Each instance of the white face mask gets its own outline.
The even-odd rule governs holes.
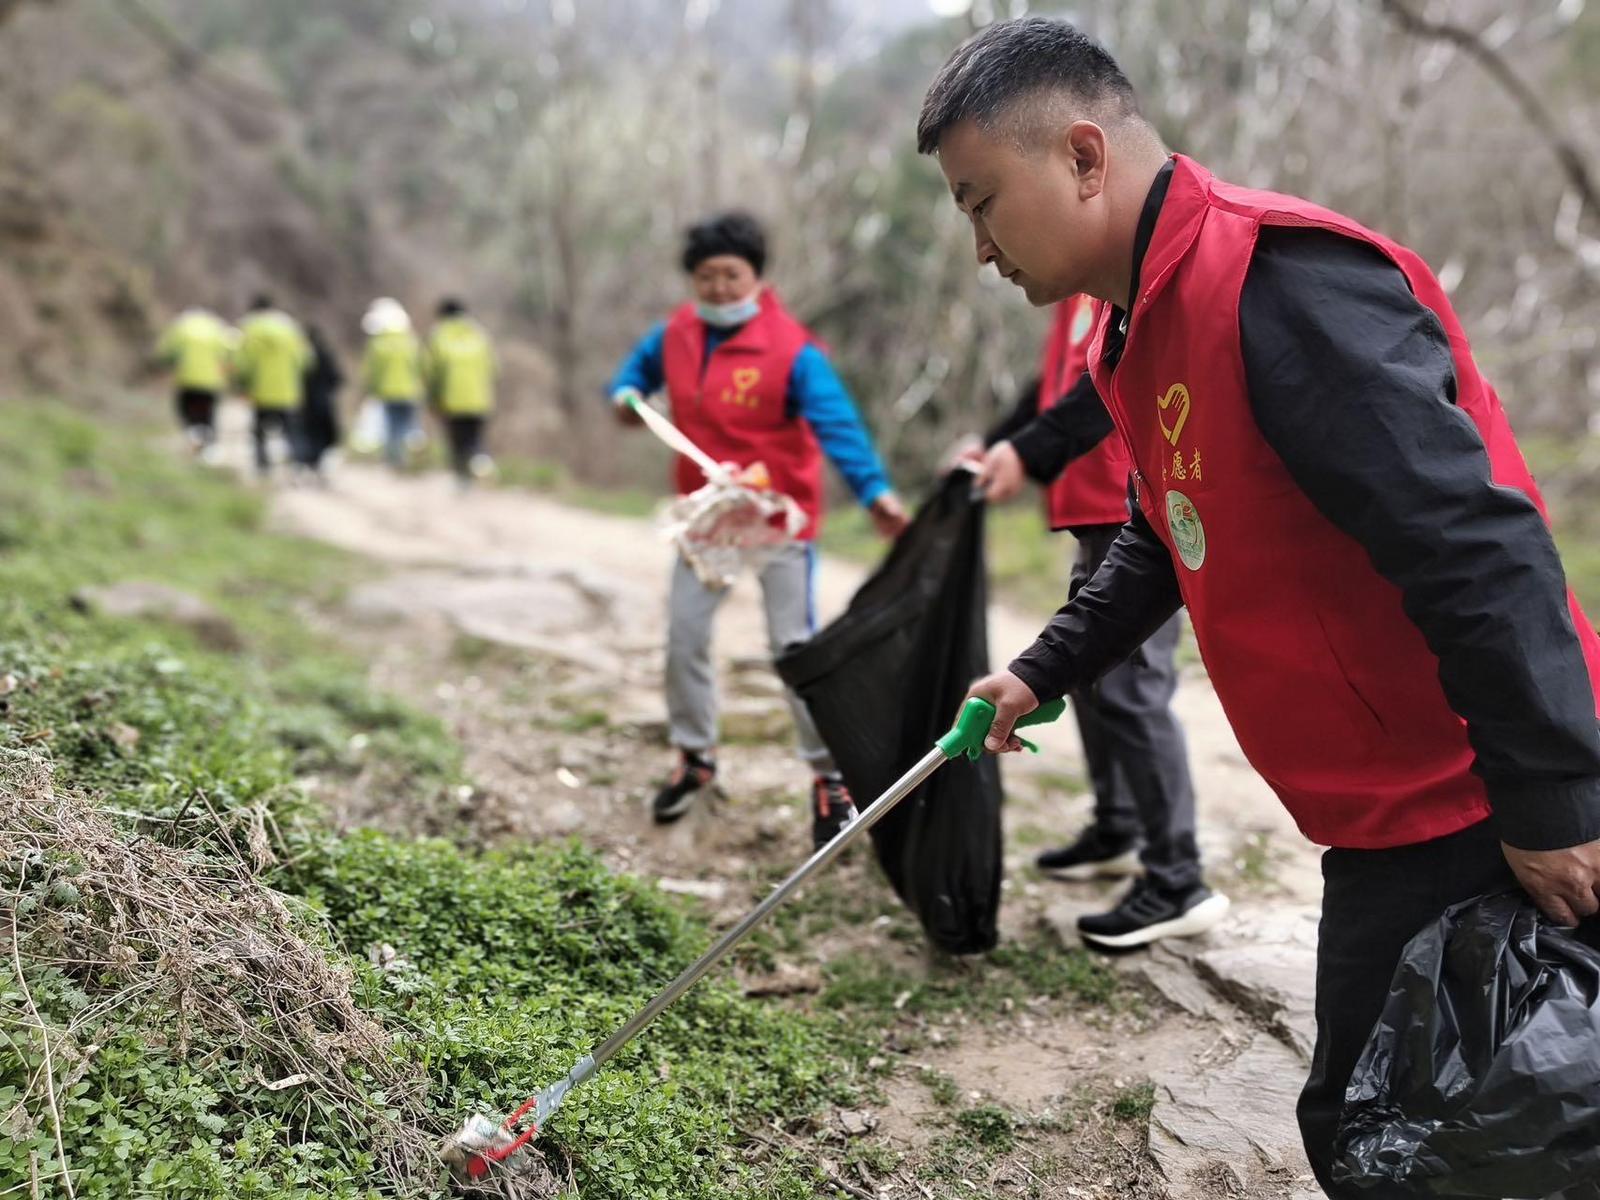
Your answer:
[[[759,314],[760,308],[758,291],[740,301],[719,305],[696,301],[695,308],[698,316],[709,325],[719,328],[728,328],[744,324]]]

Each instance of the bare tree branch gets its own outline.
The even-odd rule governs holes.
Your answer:
[[[218,69],[203,52],[183,39],[168,22],[150,10],[139,0],[117,0],[116,8],[131,25],[158,47],[171,63],[174,76],[181,80],[197,80],[207,85],[217,94],[229,99],[255,105],[278,105],[279,97],[263,88]],[[5,16],[5,4],[16,4],[21,0],[0,0],[0,21]]]
[[[1382,8],[1407,32],[1417,36],[1448,42],[1473,59],[1506,91],[1555,156],[1568,180],[1591,216],[1600,216],[1600,187],[1584,153],[1528,83],[1519,76],[1502,54],[1488,44],[1481,35],[1451,22],[1431,19],[1414,10],[1406,0],[1379,0]]]

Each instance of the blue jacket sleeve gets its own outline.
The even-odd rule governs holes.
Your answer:
[[[791,409],[811,426],[825,454],[839,471],[861,504],[870,505],[891,487],[887,472],[874,447],[853,400],[824,353],[816,347],[807,345],[797,356],[792,367],[789,384]]]
[[[619,367],[612,379],[607,392],[608,399],[624,388],[635,388],[641,395],[649,396],[661,390],[664,385],[662,348],[664,340],[665,322],[659,322],[640,340]]]

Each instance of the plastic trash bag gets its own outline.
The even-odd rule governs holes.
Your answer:
[[[957,470],[922,507],[878,570],[858,590],[845,613],[807,642],[788,649],[776,662],[780,676],[804,701],[859,806],[870,802],[922,757],[949,728],[971,681],[987,671],[986,593],[982,504],[973,500],[971,474]],[[893,887],[938,947],[955,954],[982,952],[995,946],[1002,872],[1001,787],[996,759],[987,755],[976,763],[960,758],[946,764],[871,831],[876,853]]]
[[[352,450],[364,454],[377,452],[383,448],[386,439],[384,410],[381,402],[374,397],[367,397],[362,400],[349,436],[349,444]]]
[[[1600,1197],[1600,965],[1600,954],[1574,932],[1548,923],[1523,893],[1489,895],[1453,907],[1407,944],[1383,1010],[1349,1084],[1336,1143],[1335,1182],[1388,1197],[1396,1195],[1536,1198],[1558,1193],[1569,1200]]]
[[[793,540],[805,527],[808,517],[790,496],[760,485],[766,470],[758,464],[759,475],[723,473],[695,491],[665,503],[658,517],[663,534],[675,543],[679,551],[703,583],[712,588],[728,588],[744,571],[759,572],[780,547]]]

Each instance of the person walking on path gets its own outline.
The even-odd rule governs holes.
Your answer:
[[[423,348],[405,309],[394,298],[382,297],[374,300],[362,319],[362,329],[367,338],[362,367],[363,385],[367,395],[377,400],[383,408],[385,457],[390,467],[398,471],[407,466],[413,442],[419,430],[418,411],[424,392]]]
[[[312,359],[311,347],[298,323],[288,314],[276,308],[271,297],[263,293],[253,300],[250,311],[240,325],[241,337],[237,363],[237,386],[255,410],[252,432],[257,473],[263,478],[269,476],[273,462],[271,442],[278,438],[286,449],[292,443],[293,423],[303,400],[303,376]]]
[[[459,488],[466,489],[476,480],[490,477],[495,464],[483,448],[484,430],[495,406],[495,386],[498,367],[492,343],[485,329],[469,314],[463,301],[449,297],[439,303],[438,320],[429,335],[424,362],[425,380],[430,401],[445,423],[452,466]]]
[[[335,352],[318,326],[310,325],[306,332],[312,355],[303,377],[303,402],[297,422],[295,443],[297,464],[314,480],[324,483],[323,462],[325,456],[340,440],[338,393],[345,378]]]
[[[227,387],[239,334],[213,313],[203,308],[195,307],[184,311],[164,331],[155,349],[155,358],[171,372],[176,392],[175,401],[178,417],[193,452],[207,462],[213,457],[216,439],[215,416],[218,399]]]

